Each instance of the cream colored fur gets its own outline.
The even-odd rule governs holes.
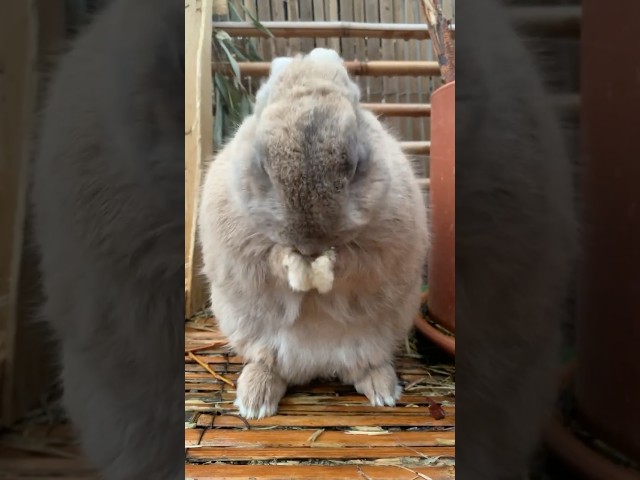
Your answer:
[[[317,377],[336,377],[353,385],[375,405],[394,405],[400,392],[393,365],[394,353],[406,338],[419,307],[421,276],[428,248],[427,212],[410,164],[397,142],[371,113],[360,110],[357,100],[357,87],[349,79],[340,59],[317,52],[308,57],[293,59],[274,81],[266,83],[259,95],[258,113],[247,118],[232,139],[210,164],[202,191],[199,225],[205,272],[210,285],[212,307],[221,329],[234,349],[248,362],[239,378],[237,404],[243,417],[253,418],[273,415],[288,385],[307,383]],[[291,245],[274,241],[274,234],[256,227],[256,220],[242,198],[254,187],[250,165],[256,152],[256,139],[269,131],[270,122],[285,121],[294,134],[266,138],[270,146],[284,152],[295,152],[303,147],[297,141],[295,120],[301,108],[313,109],[317,106],[335,113],[337,123],[346,122],[356,111],[362,123],[358,138],[369,147],[370,174],[360,190],[354,189],[359,209],[350,211],[352,224],[359,225],[348,237],[326,247],[324,255],[309,258],[296,253]]]

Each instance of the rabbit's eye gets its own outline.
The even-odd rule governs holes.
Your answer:
[[[251,169],[253,173],[252,177],[261,190],[264,192],[268,191],[271,187],[271,179],[268,173],[266,163],[266,158],[262,155],[257,155],[253,157]]]
[[[266,167],[266,163],[264,160],[264,159],[259,162],[259,166],[262,174],[263,174],[268,177],[268,172]]]
[[[354,156],[355,160],[351,180],[352,182],[356,182],[360,180],[365,177],[369,169],[370,161],[370,153],[367,147],[363,144],[359,144],[357,148],[356,153]]]

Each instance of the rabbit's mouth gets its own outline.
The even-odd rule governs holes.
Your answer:
[[[303,256],[308,257],[315,257],[320,256],[323,252],[327,250],[327,248],[319,244],[311,243],[306,244],[296,244],[293,248],[299,253]]]
[[[334,236],[331,240],[321,241],[315,241],[295,243],[291,246],[295,251],[304,257],[311,259],[316,258],[324,254],[330,250],[334,250],[334,251],[353,248],[360,249],[361,245],[357,240],[357,233],[355,231],[350,235],[342,236],[339,238]]]

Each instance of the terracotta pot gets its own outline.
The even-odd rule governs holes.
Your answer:
[[[582,128],[585,156],[585,203],[586,216],[584,273],[576,326],[578,363],[576,373],[576,393],[579,410],[590,432],[631,458],[640,459],[640,365],[637,347],[640,343],[640,290],[638,281],[640,269],[640,211],[637,207],[640,166],[638,159],[640,140],[636,128],[640,98],[637,75],[640,68],[640,47],[629,28],[640,13],[640,2],[632,2],[614,13],[601,2],[586,0],[583,5],[582,50]],[[614,414],[603,410],[603,397],[614,406]],[[607,20],[620,19],[614,27]],[[612,53],[606,59],[602,58],[604,51]],[[609,82],[605,95],[601,87]]]
[[[574,394],[581,427],[590,435],[630,459],[640,459],[640,364],[637,353],[640,342],[640,298],[638,285],[640,228],[640,210],[636,209],[640,171],[637,154],[640,149],[640,139],[635,128],[640,101],[637,73],[640,68],[640,48],[637,41],[633,41],[632,21],[640,15],[640,2],[627,2],[624,7],[613,12],[604,1],[585,0],[582,7],[581,104],[581,124],[585,162],[585,214],[583,274],[576,322],[577,344],[577,360],[574,375]],[[549,437],[550,446],[583,478],[606,479],[640,479],[640,472],[623,469],[601,454],[588,448],[556,424],[556,430]]]
[[[455,332],[455,81],[436,89],[431,96],[431,142],[430,165],[430,223],[432,242],[428,262],[428,282],[429,288],[428,307],[433,320],[451,332]]]

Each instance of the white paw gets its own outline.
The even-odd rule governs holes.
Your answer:
[[[313,288],[312,275],[311,269],[306,260],[299,255],[291,252],[290,254],[286,255],[283,261],[283,265],[287,271],[288,281],[292,290],[300,292],[308,292]]]
[[[335,254],[333,251],[329,251],[314,260],[311,266],[312,272],[312,279],[313,285],[321,294],[325,294],[331,291],[333,287],[334,277],[333,269],[335,261]]]
[[[275,415],[277,412],[279,403],[286,391],[286,382],[276,373],[267,369],[264,365],[256,363],[252,363],[245,366],[238,380],[236,395],[234,405],[238,408],[240,416],[246,419],[259,419]]]
[[[395,371],[391,365],[387,365],[371,371],[361,380],[354,385],[358,392],[365,395],[369,400],[372,406],[395,406],[396,402],[400,397],[402,392],[402,388],[398,383]]]
[[[278,403],[268,402],[261,405],[250,403],[245,404],[243,400],[237,397],[234,402],[234,406],[238,407],[238,412],[240,416],[248,420],[257,420],[275,415],[277,413]]]
[[[400,385],[396,385],[395,389],[393,389],[390,393],[389,390],[376,391],[372,392],[368,398],[372,406],[389,406],[394,407],[396,404],[396,402],[400,397],[402,393],[402,388]]]

